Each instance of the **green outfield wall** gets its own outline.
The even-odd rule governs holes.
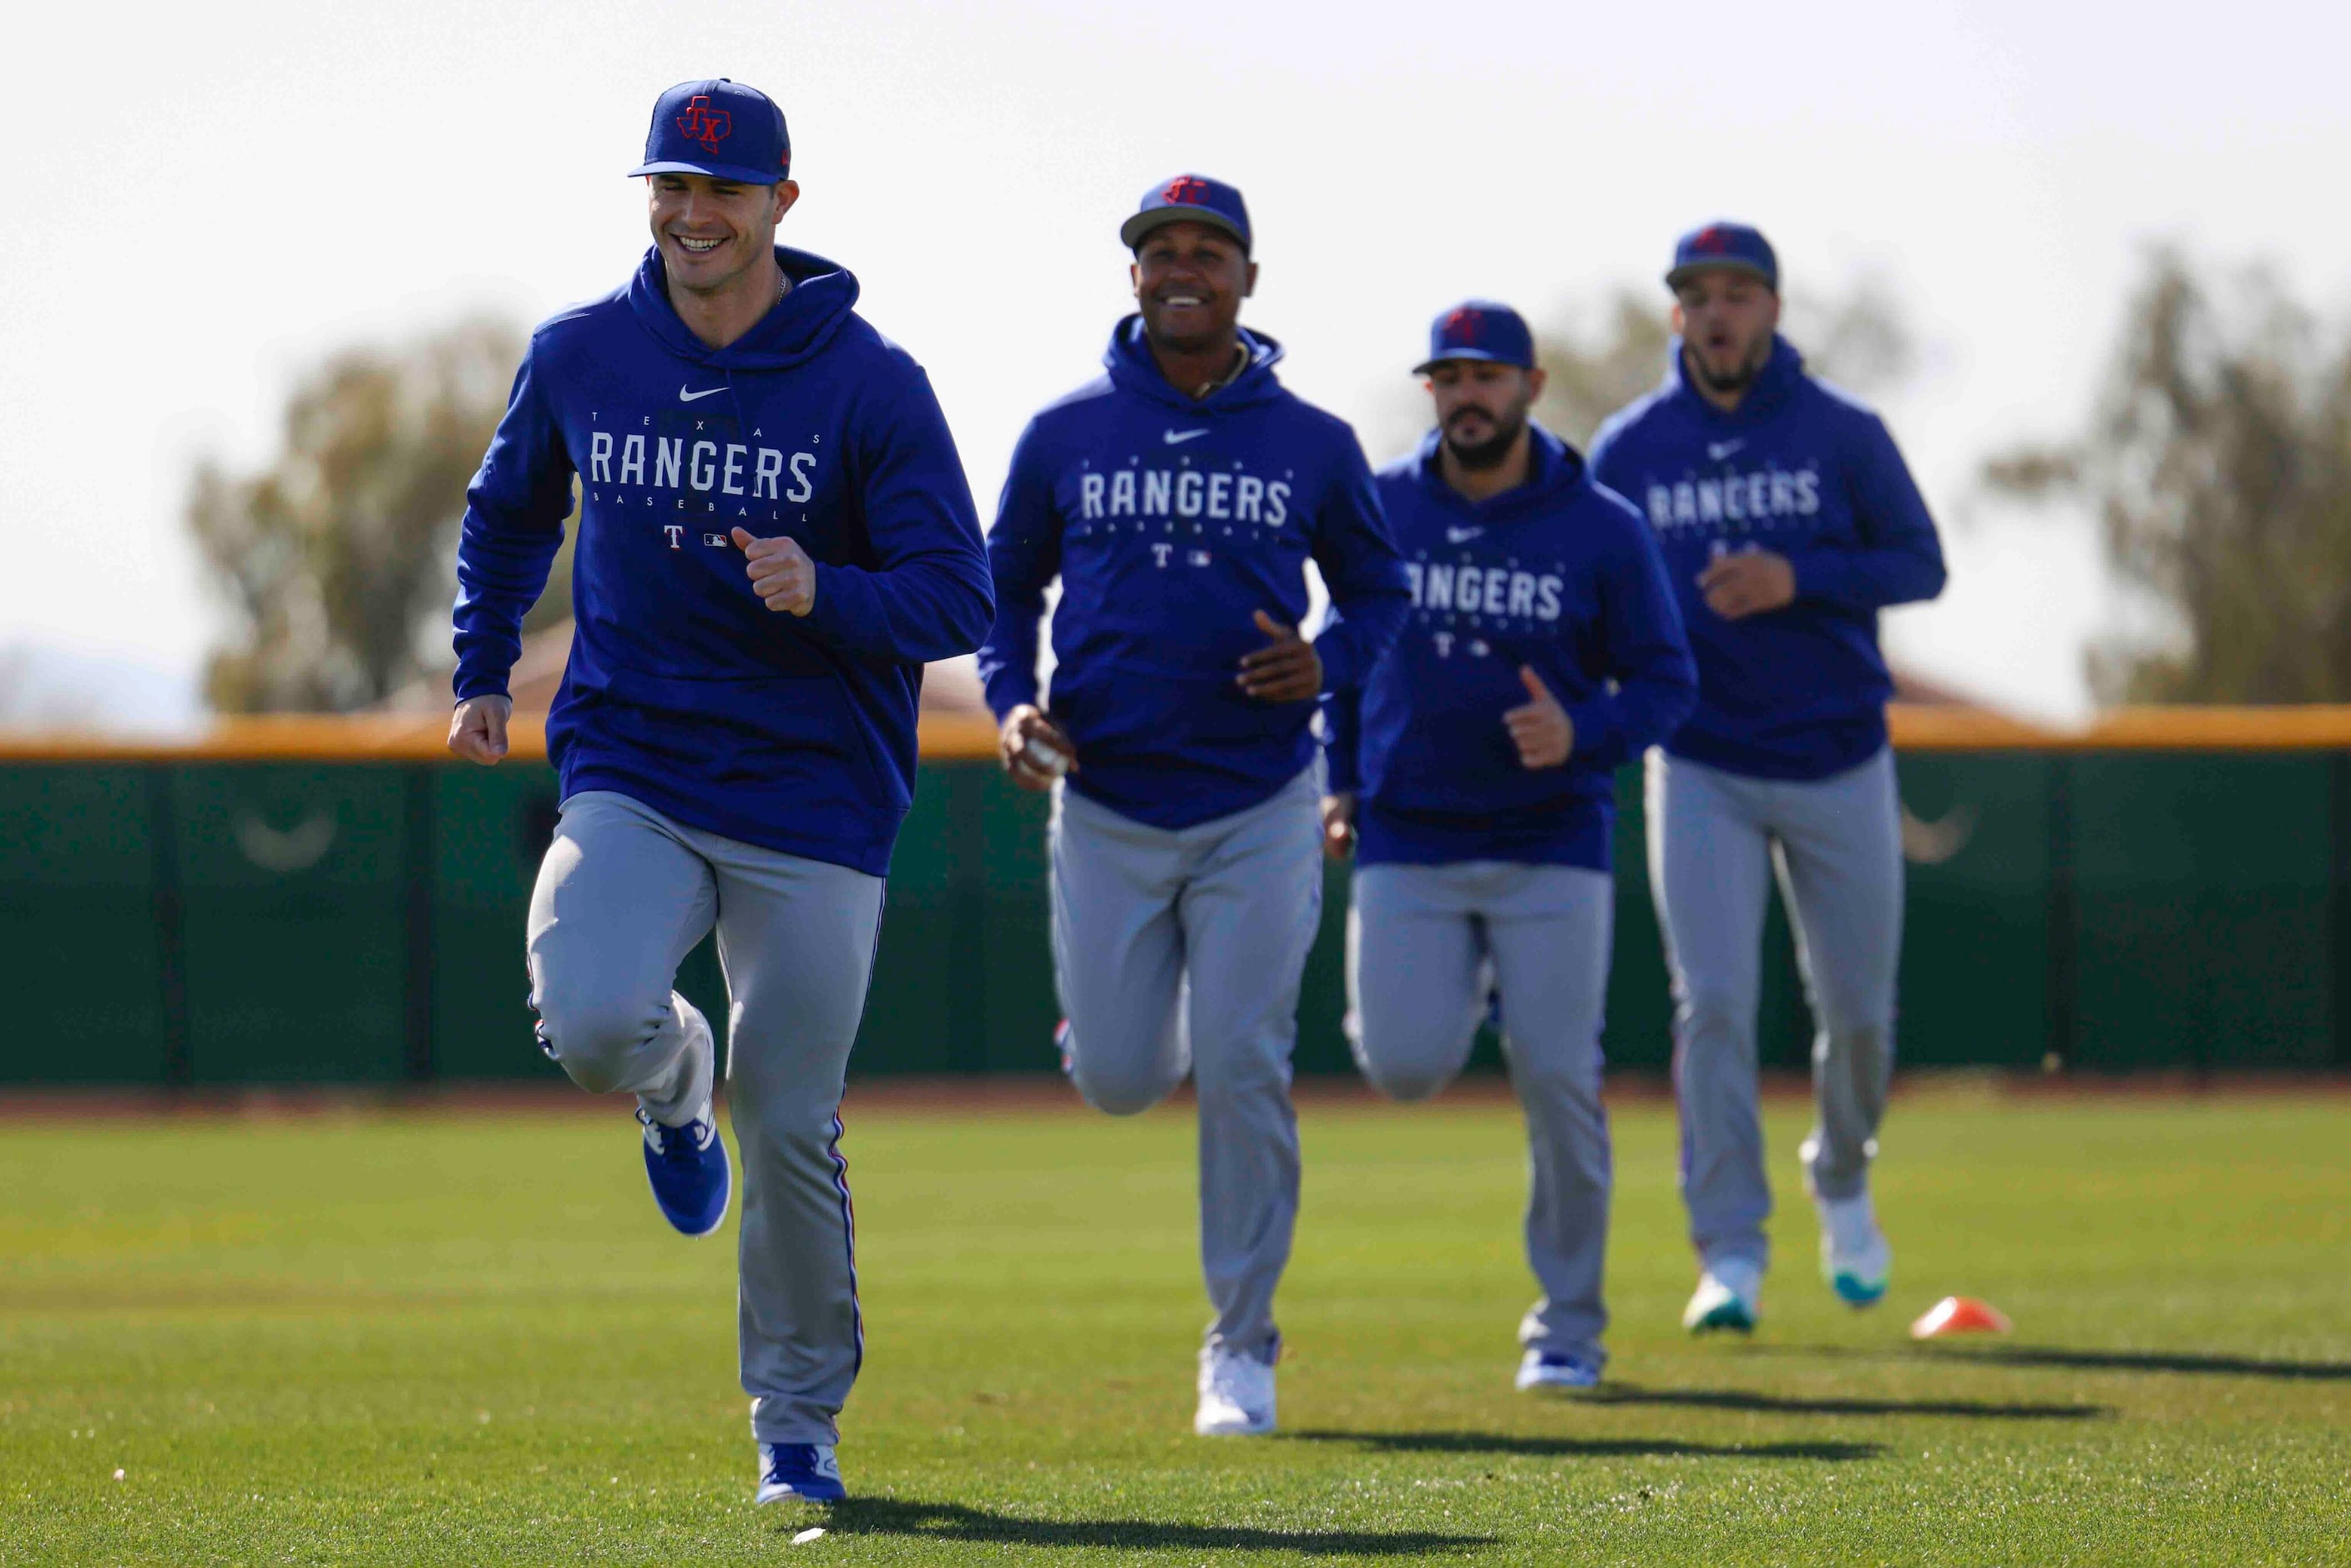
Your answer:
[[[0,760],[0,952],[14,1018],[0,1037],[0,1083],[224,1083],[552,1078],[533,1042],[521,938],[529,886],[556,812],[554,777],[542,760],[486,769],[419,760],[241,759],[200,757]],[[1899,766],[1912,844],[1899,1048],[1905,1063],[2032,1068],[2052,1053],[2084,1071],[2351,1067],[2351,749],[2018,748],[1906,751]],[[852,1067],[863,1075],[1042,1071],[1054,1067],[1041,800],[1014,791],[986,761],[928,762],[897,853],[870,1004]],[[1613,1063],[1656,1070],[1668,1061],[1668,1000],[1643,861],[1637,774],[1620,778],[1618,925],[1605,1047]],[[1300,1071],[1349,1071],[1340,1025],[1345,873],[1332,872],[1301,1012]],[[1767,1062],[1802,1062],[1810,1030],[1781,911],[1773,910],[1761,1023]],[[716,1019],[724,1016],[718,969],[707,942],[687,962],[681,987]]]

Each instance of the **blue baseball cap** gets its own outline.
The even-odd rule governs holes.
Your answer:
[[[1780,282],[1775,252],[1759,230],[1745,225],[1717,221],[1684,235],[1677,244],[1673,266],[1664,277],[1669,288],[1677,288],[1682,281],[1699,271],[1709,269],[1740,270],[1757,277],[1776,292]]]
[[[1537,364],[1532,336],[1524,319],[1507,304],[1471,298],[1437,316],[1431,324],[1429,357],[1412,372],[1423,376],[1438,364],[1449,361],[1486,361],[1531,370]]]
[[[722,78],[682,82],[664,92],[654,106],[643,163],[629,172],[631,177],[666,173],[692,173],[737,183],[771,186],[789,177],[790,148],[785,117],[777,103],[757,89]]]
[[[1171,222],[1192,221],[1225,231],[1238,242],[1246,256],[1252,248],[1252,236],[1247,209],[1240,192],[1232,185],[1195,174],[1181,174],[1144,193],[1138,211],[1121,225],[1120,239],[1131,250],[1137,250],[1145,235]]]

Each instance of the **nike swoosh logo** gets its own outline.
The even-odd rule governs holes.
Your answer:
[[[1479,538],[1487,530],[1482,527],[1460,528],[1448,527],[1446,531],[1447,541],[1454,544],[1465,543]]]
[[[716,394],[728,389],[724,386],[710,389],[701,392],[690,392],[682,383],[679,395],[681,402],[690,402]]]
[[[1707,449],[1709,460],[1722,461],[1740,450],[1746,444],[1743,438],[1725,443],[1708,443]]]
[[[1165,444],[1170,445],[1178,444],[1209,433],[1206,428],[1179,432],[1171,428],[1165,433],[1164,439]]]

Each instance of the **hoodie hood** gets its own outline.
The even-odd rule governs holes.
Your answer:
[[[628,303],[640,323],[674,356],[717,371],[777,371],[798,366],[825,349],[849,317],[860,293],[855,277],[831,260],[778,246],[773,254],[791,286],[785,297],[743,336],[721,349],[711,348],[694,334],[677,315],[667,298],[665,267],[657,247],[649,248],[627,291]]]
[[[1531,473],[1524,483],[1481,501],[1473,502],[1453,488],[1443,476],[1438,455],[1443,435],[1437,428],[1427,432],[1409,462],[1416,482],[1440,504],[1493,526],[1552,507],[1586,483],[1586,468],[1583,456],[1554,434],[1531,421]]]
[[[1686,398],[1706,415],[1729,423],[1744,423],[1770,415],[1784,404],[1798,387],[1802,376],[1803,358],[1791,343],[1775,332],[1771,354],[1735,411],[1726,413],[1698,392],[1687,382],[1683,339],[1677,335],[1670,340],[1664,388],[1669,394]]]
[[[1194,400],[1168,382],[1150,352],[1140,312],[1124,317],[1114,329],[1103,358],[1111,381],[1117,389],[1189,413],[1217,413],[1270,402],[1282,392],[1272,369],[1284,352],[1275,339],[1239,328],[1239,340],[1249,361],[1238,376],[1204,399]]]

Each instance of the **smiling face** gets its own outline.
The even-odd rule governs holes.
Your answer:
[[[721,293],[771,254],[778,223],[797,199],[799,188],[790,180],[769,185],[739,183],[691,173],[663,173],[646,176],[651,228],[672,286],[697,294]]]
[[[1688,365],[1708,390],[1723,394],[1741,393],[1769,361],[1780,316],[1779,294],[1756,275],[1738,268],[1712,267],[1687,276],[1675,289],[1674,329],[1683,339]]]
[[[1148,337],[1155,345],[1179,352],[1197,352],[1231,339],[1242,300],[1253,292],[1258,269],[1230,234],[1208,225],[1186,220],[1166,223],[1149,233],[1137,249],[1130,277]]]
[[[1425,382],[1432,396],[1442,438],[1452,455],[1464,468],[1479,471],[1500,465],[1527,426],[1530,410],[1542,391],[1544,372],[1487,361],[1448,360],[1431,364]]]

